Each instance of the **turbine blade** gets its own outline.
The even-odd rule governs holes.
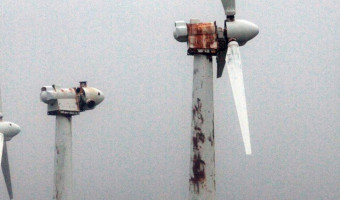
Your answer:
[[[0,135],[0,165],[2,162],[3,149],[4,143],[4,136],[1,132]]]
[[[227,64],[228,72],[233,93],[234,99],[239,120],[241,130],[245,149],[247,155],[251,155],[251,147],[249,129],[247,110],[246,104],[245,91],[243,77],[241,59],[238,42],[233,41],[228,44],[227,60]]]
[[[217,78],[220,78],[221,77],[225,66],[226,60],[226,58],[227,50],[223,51],[221,51],[217,53],[216,62],[217,60]]]
[[[3,153],[1,165],[2,169],[6,184],[8,192],[10,199],[13,199],[13,195],[11,181],[9,165],[8,158],[6,143],[7,142],[4,142],[3,149]]]
[[[225,11],[226,16],[234,16],[236,13],[235,4],[235,0],[221,0]]]
[[[3,117],[2,103],[1,89],[0,87],[0,121],[2,121]]]

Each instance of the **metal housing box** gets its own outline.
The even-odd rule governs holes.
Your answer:
[[[218,50],[217,31],[216,23],[215,22],[207,23],[197,23],[193,22],[195,23],[187,24],[188,34],[188,55],[201,54],[203,54],[216,55]]]
[[[61,114],[66,115],[78,115],[80,111],[78,102],[77,97],[76,88],[61,88],[56,85],[52,85],[54,86],[48,86],[42,87],[41,100],[46,103],[47,103],[48,107],[47,111],[48,115],[57,115]]]
[[[87,87],[87,83],[84,81],[80,83],[80,87],[68,88],[61,88],[55,85],[49,86],[45,86],[41,88],[40,98],[42,102],[46,103],[48,106],[48,112],[47,110],[48,115],[77,115],[81,112],[87,110],[91,110],[93,109],[104,100],[104,94],[99,90],[95,88],[91,87]]]
[[[77,103],[75,98],[73,99],[58,99],[54,101],[51,101],[48,105],[48,115],[56,115],[60,114],[67,115],[78,115],[80,111]]]

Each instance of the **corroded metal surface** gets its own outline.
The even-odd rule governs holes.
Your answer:
[[[193,95],[192,104],[192,124],[191,131],[192,135],[191,148],[190,177],[189,184],[190,200],[215,200],[215,161],[214,138],[214,124],[213,120],[214,115],[213,104],[213,74],[212,61],[211,57],[203,55],[194,55]]]
[[[191,35],[205,35],[216,34],[216,27],[215,23],[211,22],[207,22],[209,23],[204,23],[190,24],[186,25],[188,26],[188,34]]]
[[[218,49],[217,34],[217,28],[215,23],[199,23],[195,24],[187,24],[188,32],[188,46],[189,48],[188,53],[191,54],[201,53],[210,54],[216,54]]]
[[[72,131],[71,122],[72,118],[71,116],[57,115],[56,118],[56,124],[55,147],[55,157],[54,164],[55,168],[54,177],[54,183],[55,187],[54,189],[53,200],[72,200],[73,187],[72,164]]]

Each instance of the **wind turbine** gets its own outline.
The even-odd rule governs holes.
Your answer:
[[[216,22],[201,23],[198,19],[191,19],[188,24],[184,21],[176,21],[174,35],[175,39],[180,42],[187,42],[188,48],[187,55],[194,55],[193,89],[191,135],[192,136],[191,147],[190,177],[189,184],[189,195],[191,200],[215,200],[215,158],[214,135],[213,79],[212,56],[217,56],[217,78],[221,78],[226,62],[241,129],[246,154],[251,154],[251,150],[247,112],[242,69],[239,47],[244,45],[258,34],[259,30],[255,24],[245,20],[235,20],[235,0],[221,0],[227,17],[224,23],[224,28],[217,27]]]
[[[10,199],[13,199],[13,193],[12,189],[10,171],[8,158],[7,147],[6,143],[9,141],[16,135],[21,131],[20,127],[16,124],[12,122],[7,121],[3,121],[3,116],[1,92],[0,95],[0,158],[1,166],[4,177],[6,183],[8,194]]]
[[[48,115],[56,115],[56,121],[55,146],[54,175],[54,189],[53,200],[72,200],[73,187],[72,164],[72,116],[84,111],[93,109],[104,100],[104,94],[96,88],[88,87],[86,82],[80,82],[80,86],[72,88],[62,88],[56,85],[42,87],[41,90],[40,98],[44,103],[48,104]]]

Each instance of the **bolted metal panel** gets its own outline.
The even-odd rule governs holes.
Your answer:
[[[54,189],[53,200],[72,200],[73,188],[72,164],[72,130],[71,123],[72,117],[69,115],[56,115],[56,125],[55,148],[55,157],[54,164],[55,168],[54,177],[54,183],[55,187]]]
[[[188,46],[189,48],[188,53],[191,54],[201,53],[212,54],[216,54],[218,49],[217,34],[217,28],[215,24],[216,23],[195,23],[193,24],[187,24],[188,30]]]
[[[215,200],[215,160],[214,137],[214,119],[213,96],[213,68],[211,56],[201,55],[194,55],[194,62],[193,86],[192,111],[191,140],[191,154],[190,171],[189,190],[190,200]]]

